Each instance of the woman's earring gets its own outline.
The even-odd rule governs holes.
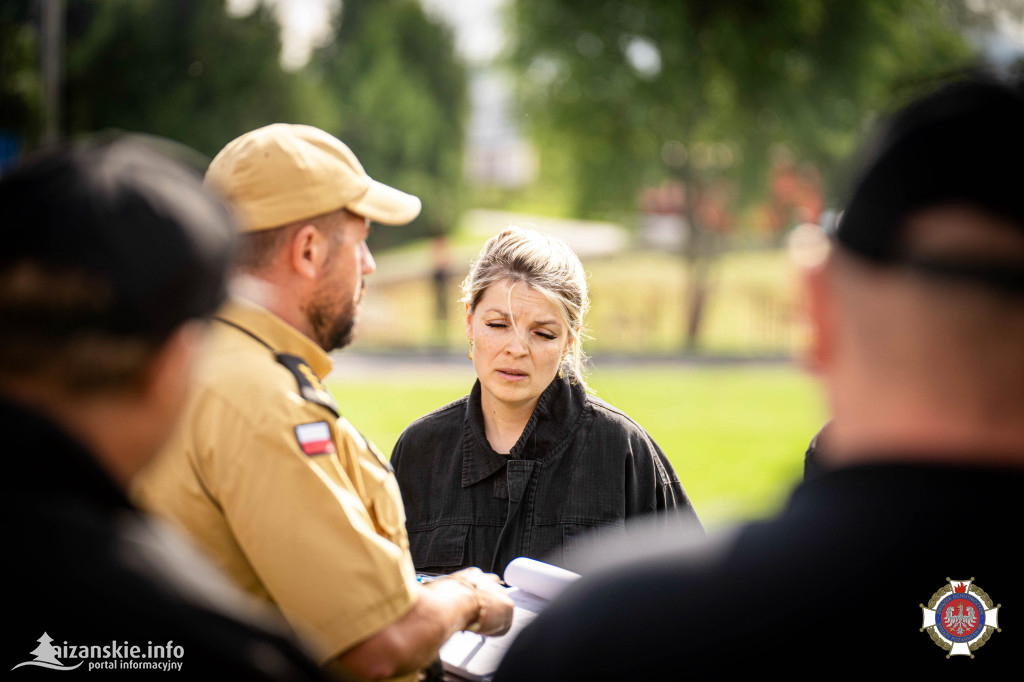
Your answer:
[[[558,376],[560,379],[565,377],[564,376],[564,358],[563,358],[559,365]]]
[[[473,345],[473,341],[471,338],[469,341],[470,348],[469,349],[468,357],[471,361],[473,358],[473,351],[472,353]]]

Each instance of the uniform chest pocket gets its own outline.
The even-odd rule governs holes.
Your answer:
[[[377,522],[383,532],[387,537],[400,546],[404,546],[404,538],[405,514],[400,501],[401,495],[397,483],[392,475],[386,474],[382,481],[375,481],[376,487],[371,493],[373,507]]]
[[[467,538],[470,528],[468,524],[451,524],[424,530],[409,529],[410,550],[416,570],[441,569],[458,567],[463,564]]]

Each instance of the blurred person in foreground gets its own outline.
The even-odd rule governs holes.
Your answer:
[[[228,198],[241,217],[241,241],[232,298],[214,317],[212,338],[181,426],[161,455],[140,476],[136,491],[144,505],[184,527],[242,588],[277,607],[314,648],[322,662],[371,678],[412,676],[436,660],[438,649],[455,632],[466,628],[484,634],[502,634],[510,625],[512,604],[495,577],[470,568],[448,580],[418,584],[408,548],[403,505],[392,470],[385,457],[346,420],[321,382],[333,366],[327,353],[350,343],[367,277],[376,267],[366,243],[371,221],[397,226],[413,220],[421,209],[419,199],[371,179],[347,146],[323,131],[303,125],[275,124],[246,133],[228,144],[212,161],[205,180]]]
[[[585,271],[578,257],[564,241],[521,228],[510,228],[488,240],[463,284],[469,354],[478,376],[470,394],[415,421],[403,432],[390,458],[402,490],[413,558],[418,571],[447,573],[470,565],[501,573],[515,557],[526,556],[573,568],[573,547],[581,534],[624,532],[626,520],[653,513],[699,531],[700,524],[669,460],[650,436],[627,415],[588,393],[584,380],[581,336],[589,303]]]
[[[201,189],[199,176],[136,139],[89,140],[32,157],[0,181],[0,229],[5,233],[0,258],[0,426],[5,437],[3,499],[7,586],[8,660],[13,665],[69,670],[80,666],[176,663],[186,672],[219,674],[228,679],[322,679],[319,667],[302,652],[279,620],[247,598],[175,532],[135,508],[124,494],[129,481],[169,436],[185,400],[200,339],[223,295],[234,230],[226,207]],[[148,660],[126,660],[129,646],[137,646]],[[106,647],[106,653],[81,653],[81,647]],[[151,642],[169,648],[150,658]]]
[[[1024,95],[1020,78],[1008,83],[975,76],[944,87],[897,114],[880,140],[839,225],[831,252],[805,274],[814,334],[809,358],[824,383],[833,415],[827,447],[820,452],[828,468],[799,486],[779,516],[688,547],[607,547],[630,558],[584,577],[526,629],[510,649],[495,680],[640,679],[777,666],[786,672],[903,673],[1008,671],[1024,645],[1024,628],[1013,614],[1024,608],[1024,588],[1018,556],[1024,484],[1024,184]],[[943,641],[938,623],[957,639]],[[999,604],[1008,609],[1000,632]]]

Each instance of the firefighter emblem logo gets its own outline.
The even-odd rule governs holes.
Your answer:
[[[1000,632],[998,625],[998,611],[1001,605],[993,603],[988,594],[975,584],[973,576],[970,580],[952,580],[947,578],[948,583],[933,594],[927,605],[921,604],[923,619],[921,631],[927,631],[934,643],[947,652],[946,658],[956,655],[967,655],[974,659],[974,652],[988,641],[993,632]]]

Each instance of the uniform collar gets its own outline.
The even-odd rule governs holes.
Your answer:
[[[542,394],[525,428],[507,456],[494,452],[486,438],[481,403],[481,386],[478,379],[467,401],[464,422],[462,487],[473,485],[501,469],[509,459],[523,459],[538,460],[545,466],[555,462],[570,444],[588,404],[586,393],[581,385],[571,383],[569,379],[556,377]]]
[[[268,346],[276,353],[284,353],[299,357],[307,363],[321,381],[331,372],[333,365],[328,355],[311,339],[265,308],[250,300],[233,294],[219,312],[216,317],[247,332]]]

